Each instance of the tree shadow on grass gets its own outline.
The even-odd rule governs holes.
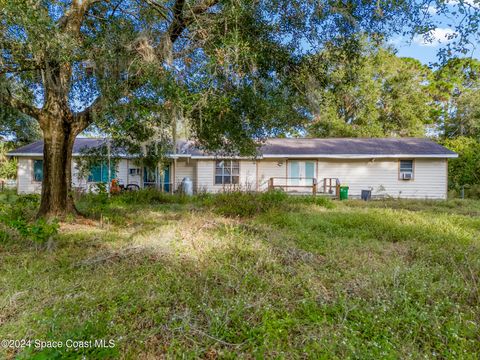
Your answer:
[[[387,265],[395,256],[386,257],[384,266],[351,293],[332,283],[349,277],[332,271],[321,252],[338,252],[344,245],[345,257],[355,257],[362,245],[407,243],[409,247],[435,244],[443,246],[449,242],[446,236],[455,233],[462,247],[465,233],[434,226],[419,234],[413,234],[419,219],[412,223],[394,214],[361,214],[352,218],[340,210],[320,214],[304,213],[285,213],[277,222],[267,221],[268,227],[254,231],[243,223],[206,214],[202,217],[185,214],[181,219],[168,221],[141,233],[121,232],[117,240],[93,241],[87,236],[80,241],[66,241],[59,252],[27,257],[16,267],[11,263],[10,275],[18,277],[8,285],[9,290],[34,289],[23,304],[19,298],[19,311],[4,323],[2,331],[15,337],[29,337],[60,340],[75,339],[116,339],[116,349],[43,350],[42,356],[83,356],[94,358],[182,356],[192,357],[227,356],[288,357],[310,356],[365,357],[398,356],[405,352],[413,355],[433,351],[447,357],[449,345],[474,353],[468,305],[462,293],[452,294],[460,279],[452,278],[451,288],[445,287],[443,293],[431,292],[429,269],[437,273],[444,268],[434,268],[429,260],[415,258],[398,270]],[[359,270],[346,268],[359,263],[346,263],[340,266],[343,272]],[[22,354],[27,358],[41,353],[30,350]],[[449,333],[452,323],[456,323],[457,334]],[[451,311],[458,303],[465,313]],[[415,236],[405,241],[405,235]],[[267,214],[261,221],[271,218]]]

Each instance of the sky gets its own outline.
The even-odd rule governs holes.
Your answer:
[[[458,12],[459,18],[440,14],[435,6],[430,5],[426,10],[433,18],[438,28],[433,29],[429,34],[430,42],[421,36],[417,36],[410,38],[397,36],[390,40],[390,44],[394,46],[398,51],[397,55],[403,57],[410,57],[415,58],[427,65],[438,62],[438,51],[452,40],[448,37],[455,34],[455,25],[458,25],[458,21],[461,16]],[[454,7],[461,1],[470,6],[471,11],[480,11],[480,0],[445,0],[450,10],[455,11]],[[479,43],[480,34],[472,36],[473,42],[470,53],[464,55],[454,54],[458,56],[466,56],[480,59],[480,43]]]
[[[411,39],[404,37],[393,38],[390,43],[398,50],[397,55],[401,57],[411,57],[420,60],[422,63],[427,65],[439,62],[438,53],[442,46],[449,41],[446,37],[449,32],[449,28],[437,28],[433,36],[436,40],[430,43],[426,41],[421,37],[415,37]],[[473,51],[467,55],[475,58],[480,59],[480,49],[473,50]]]

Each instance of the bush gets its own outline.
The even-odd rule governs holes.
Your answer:
[[[476,184],[468,187],[465,187],[465,196],[466,198],[475,199],[480,199],[480,184]]]
[[[15,179],[17,172],[17,160],[13,159],[9,159],[7,156],[8,151],[12,149],[11,145],[4,143],[0,143],[0,179]]]
[[[480,183],[479,172],[480,174],[480,143],[475,139],[467,137],[458,137],[458,138],[446,140],[444,144],[449,149],[458,153],[459,157],[455,159],[450,159],[448,164],[449,166],[448,173],[449,171],[449,185],[451,189],[455,189],[459,193],[461,185],[474,185]]]
[[[186,203],[190,200],[188,197],[182,194],[171,194],[163,192],[153,189],[147,189],[143,190],[124,192],[111,198],[112,203],[125,204],[163,204]]]
[[[235,191],[233,192],[227,192],[211,195],[203,195],[201,199],[204,205],[210,208],[215,212],[222,215],[232,217],[249,217],[259,213],[263,213],[270,209],[275,208],[285,201],[288,196],[284,193],[280,191],[274,191],[262,193],[240,192]]]
[[[47,221],[43,219],[33,220],[39,204],[39,195],[29,195],[19,196],[13,193],[1,194],[0,217],[0,222],[17,233],[22,237],[40,245],[45,244],[50,239],[58,233],[59,226],[57,221]]]
[[[34,242],[40,245],[46,244],[50,239],[58,233],[59,226],[57,221],[53,221],[49,222],[43,219],[39,219],[32,223],[27,222],[27,220],[21,218],[17,218],[6,223],[7,225],[16,230],[21,235],[25,238]]]
[[[250,217],[257,214],[266,212],[273,209],[283,208],[299,204],[314,204],[329,208],[333,207],[331,200],[326,198],[309,196],[290,196],[282,191],[269,191],[264,193],[241,192],[227,192],[208,196],[204,195],[202,199],[203,204],[213,209],[213,211],[224,216],[235,217]]]
[[[127,192],[109,197],[105,194],[88,194],[83,196],[77,204],[80,210],[88,216],[97,218],[101,215],[118,224],[122,222],[120,218],[124,218],[126,209],[132,210],[133,206],[165,204],[169,205],[180,204],[191,204],[207,208],[218,214],[230,217],[250,217],[256,214],[263,213],[271,209],[308,204],[312,204],[328,208],[333,208],[333,202],[328,198],[308,196],[290,196],[282,191],[272,191],[260,193],[235,191],[215,194],[207,193],[201,193],[192,197],[181,194],[170,194],[151,189]],[[114,219],[120,216],[118,221]]]

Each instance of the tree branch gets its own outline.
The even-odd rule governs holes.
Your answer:
[[[172,8],[173,15],[173,19],[156,51],[159,58],[165,58],[167,53],[171,53],[172,45],[181,35],[186,28],[196,20],[196,17],[203,14],[220,1],[218,0],[202,0],[185,12],[184,10],[185,0],[176,0],[176,1]]]
[[[93,115],[101,109],[102,103],[102,97],[98,96],[92,104],[82,111],[77,113],[73,113],[73,122],[79,133],[85,129],[89,125],[93,122]]]
[[[23,66],[1,65],[0,70],[0,75],[3,75],[9,73],[14,73],[16,74],[24,72],[40,70],[42,67],[38,65],[27,66]]]
[[[198,3],[189,9],[189,13],[186,14],[182,11],[179,15],[175,17],[172,23],[169,28],[168,32],[170,37],[170,40],[173,44],[181,34],[189,25],[193,23],[196,17],[197,16],[202,14],[218,3],[218,0],[203,0]]]
[[[58,22],[59,28],[64,29],[70,31],[74,34],[79,35],[81,25],[83,18],[90,8],[96,3],[97,3],[103,0],[87,0],[81,1],[77,0],[73,0],[73,1],[68,11],[62,16]],[[109,1],[105,0],[103,1]]]
[[[36,119],[38,119],[42,109],[37,108],[22,101],[14,97],[11,93],[7,88],[6,93],[0,94],[0,103],[2,103],[9,107],[21,112]]]

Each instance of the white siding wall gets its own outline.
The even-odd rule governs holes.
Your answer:
[[[277,160],[258,160],[258,191],[264,191],[268,189],[268,182],[271,177],[278,177],[283,178],[287,177],[287,161],[282,159]]]
[[[33,181],[33,159],[29,158],[18,158],[17,179],[17,192],[20,194],[41,193],[41,183]]]
[[[74,159],[72,162],[72,186],[74,187],[78,187],[86,189],[87,187],[87,178],[81,178],[79,173],[79,169],[77,167],[77,163]]]
[[[256,165],[254,160],[240,160],[239,164],[240,168],[239,186],[231,185],[215,185],[214,180],[215,164],[215,160],[198,160],[196,170],[197,191],[200,192],[204,191],[211,192],[219,192],[237,189],[244,190],[250,190],[254,191],[256,186]]]
[[[135,184],[142,188],[143,184],[143,167],[139,165],[134,161],[132,160],[122,159],[120,163],[119,164],[119,170],[122,174],[122,178],[123,176],[125,180],[123,185],[134,184]],[[140,174],[138,174],[130,175],[130,169],[140,169]]]
[[[197,160],[197,171],[196,175],[197,187],[197,192],[217,192],[222,190],[221,186],[219,187],[214,185],[214,170],[215,162],[211,160]]]
[[[398,167],[398,160],[387,160],[377,159],[374,161],[356,160],[345,161],[335,160],[318,160],[318,174],[319,186],[322,186],[322,178],[339,178],[341,183],[349,186],[349,194],[353,196],[360,196],[362,190],[367,190],[372,188],[372,195],[386,195],[394,197],[409,198],[422,198],[445,199],[447,195],[446,191],[447,183],[447,164],[445,159],[416,159],[414,162],[414,179],[409,181],[399,180]]]
[[[398,180],[398,160],[377,159],[373,162],[362,160],[323,160],[318,160],[317,173],[320,188],[322,178],[339,178],[341,182],[349,186],[349,194],[353,196],[360,196],[361,190],[372,188],[372,196],[385,195],[406,198],[421,198],[444,199],[447,194],[447,163],[445,159],[415,159],[414,164],[414,179],[410,181]],[[272,177],[287,177],[287,160],[260,160],[256,162],[252,160],[240,160],[240,190],[258,190],[263,191],[268,188],[268,180]],[[218,192],[231,189],[230,186],[214,185],[215,160],[191,160],[189,165],[184,161],[178,160],[175,175],[175,180],[178,184],[186,175],[194,181],[194,188],[198,191]],[[18,168],[17,179],[18,193],[41,193],[41,184],[33,180],[33,158],[20,158],[18,160]],[[128,174],[129,168],[138,166],[131,161],[121,160],[117,168],[117,178],[125,184],[130,183],[136,183],[141,184],[141,176],[132,176]],[[90,188],[85,179],[79,179],[75,163],[72,163],[72,182],[74,187]]]
[[[116,179],[118,179],[119,183],[120,184],[127,185],[129,182],[128,169],[129,161],[125,159],[122,159],[118,161],[116,172]]]
[[[240,163],[240,176],[239,181],[241,190],[248,191],[256,191],[256,161],[252,160],[241,160]]]
[[[194,189],[196,188],[196,161],[191,159],[188,163],[186,159],[178,159],[176,162],[175,172],[174,187],[176,190],[182,181],[184,177],[188,177],[192,180]]]
[[[33,163],[34,159],[42,159],[41,157],[33,158],[28,158],[18,157],[17,182],[17,192],[20,194],[37,193],[41,193],[41,183],[33,180]],[[86,178],[81,178],[79,172],[76,161],[72,160],[72,187],[77,188],[82,188],[88,190],[94,189],[94,183],[88,183]],[[119,160],[117,167],[117,179],[125,181],[122,183],[127,184],[127,160]]]

